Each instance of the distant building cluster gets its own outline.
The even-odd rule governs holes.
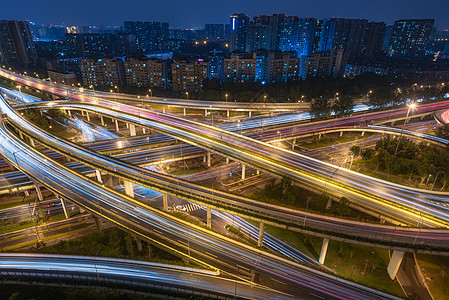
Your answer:
[[[204,78],[226,81],[267,83],[281,81],[333,76],[353,76],[368,72],[405,78],[422,74],[437,78],[446,78],[449,70],[441,61],[449,58],[449,31],[436,31],[433,19],[415,19],[397,20],[391,27],[382,22],[373,22],[363,19],[335,18],[318,19],[314,18],[303,18],[281,14],[255,16],[251,18],[245,14],[239,13],[230,15],[229,24],[207,24],[201,29],[183,29],[171,28],[167,22],[126,21],[122,26],[46,26],[17,20],[0,20],[0,59],[4,65],[30,67],[42,65],[46,67],[52,80],[69,84],[80,84],[106,90],[112,86],[144,87],[185,91],[198,91],[202,89]],[[430,57],[431,63],[422,63]]]

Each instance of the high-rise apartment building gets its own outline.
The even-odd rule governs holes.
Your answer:
[[[434,24],[434,19],[404,19],[395,21],[392,32],[389,44],[389,51],[390,55],[395,56],[411,57],[422,56],[425,54],[425,49],[429,41],[432,28]]]
[[[312,77],[319,77],[336,76],[345,70],[342,69],[343,53],[343,49],[339,49],[337,50],[330,50],[322,52],[315,53],[310,56],[301,57],[301,64],[300,71],[302,79],[306,79]]]
[[[69,55],[75,57],[89,57],[120,56],[124,56],[136,51],[136,43],[134,35],[124,34],[95,34],[66,34],[66,45]]]
[[[103,59],[84,59],[80,61],[80,67],[84,86],[91,86],[101,88],[105,88],[125,85],[125,78],[124,73],[123,62],[121,59],[111,58],[113,59],[105,58]]]
[[[124,72],[127,86],[146,87],[152,87],[157,88],[164,89],[168,88],[168,78],[171,66],[171,60],[153,59],[144,59],[130,58],[125,60],[124,65]]]
[[[207,76],[207,62],[202,59],[196,59],[194,60],[174,60],[172,64],[172,84],[174,90],[183,91],[198,91],[202,89],[202,85],[203,81]]]
[[[5,64],[25,66],[37,64],[37,55],[34,43],[32,37],[29,23],[28,21],[8,20],[0,20],[0,61]]]
[[[382,53],[382,49],[385,38],[386,30],[386,24],[382,22],[369,22],[367,25],[363,41],[362,48],[362,56],[367,57],[372,57],[377,56]]]
[[[311,55],[314,51],[314,42],[318,23],[316,19],[310,18],[286,17],[280,31],[279,36],[279,49],[282,51],[295,51],[299,57],[305,55]]]
[[[139,46],[139,49],[144,52],[161,52],[166,50],[165,41],[170,38],[169,23],[165,22],[151,22],[129,21],[125,21],[124,26],[125,32],[135,35]]]
[[[237,50],[238,51],[247,51],[247,45],[248,29],[250,21],[249,20],[249,16],[239,13],[241,14],[235,14],[230,16],[230,50],[233,51]]]
[[[368,21],[363,19],[330,18],[323,21],[319,50],[324,51],[340,49],[344,49],[346,60],[352,60],[356,59],[361,56],[363,39],[365,35],[366,28]]]
[[[209,40],[221,40],[225,39],[225,28],[224,24],[205,24],[204,33],[205,37]]]

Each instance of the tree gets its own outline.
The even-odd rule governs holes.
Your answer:
[[[323,97],[320,97],[316,99],[311,103],[311,114],[315,117],[319,118],[328,116],[331,112],[331,107],[330,107],[328,99]]]
[[[317,196],[315,199],[315,203],[318,211],[323,212],[325,212],[327,204],[328,203],[330,198],[326,192],[321,193],[323,194]]]
[[[353,109],[353,100],[349,97],[345,96],[341,96],[337,101],[336,100],[332,108],[334,112],[337,116],[346,116],[351,114]]]
[[[361,152],[361,155],[364,160],[368,160],[372,158],[375,154],[375,150],[370,148],[366,149]]]
[[[352,145],[350,149],[350,153],[355,157],[357,157],[360,153],[361,149],[360,146],[354,145]]]
[[[349,199],[348,199],[345,197],[341,197],[338,208],[338,212],[340,216],[347,216],[350,214],[351,210],[349,205],[350,203]]]

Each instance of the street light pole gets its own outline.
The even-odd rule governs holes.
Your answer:
[[[405,126],[411,109],[413,109],[417,106],[416,105],[415,103],[412,103],[408,105],[408,109],[405,120],[403,126],[401,130],[400,136],[396,147],[394,155],[396,155],[399,147],[400,141],[401,141],[404,129]]]

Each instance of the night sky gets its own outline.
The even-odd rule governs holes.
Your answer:
[[[74,1],[52,0],[0,0],[0,19],[25,19],[42,24],[91,25],[123,25],[123,21],[128,20],[155,21],[168,21],[172,27],[203,27],[205,23],[228,23],[230,13],[243,12],[251,16],[262,14],[282,13],[293,16],[322,18],[335,17],[363,18],[375,21],[383,21],[391,25],[395,19],[406,18],[436,18],[435,26],[439,29],[449,29],[449,0],[424,1],[424,0],[313,0],[308,1],[294,0],[229,0],[225,1],[203,0],[167,0],[163,1],[141,0],[78,0]]]

